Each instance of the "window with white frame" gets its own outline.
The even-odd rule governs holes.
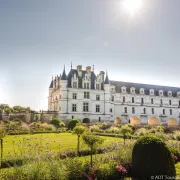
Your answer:
[[[77,88],[77,82],[73,82],[73,88]]]
[[[83,104],[83,110],[84,112],[88,112],[89,110],[89,103],[85,102]]]
[[[132,97],[132,103],[134,103],[134,97]]]
[[[100,105],[96,105],[96,112],[100,112]]]
[[[172,115],[172,109],[170,109],[170,115]]]
[[[163,91],[161,90],[159,90],[159,95],[162,96],[163,96]]]
[[[155,99],[151,98],[151,104],[154,104],[154,100]]]
[[[77,93],[73,93],[73,99],[77,99]]]
[[[126,93],[126,87],[122,86],[124,87],[121,87],[121,91],[124,93]]]
[[[152,113],[153,115],[154,113],[154,108],[151,109]]]
[[[154,89],[150,89],[150,95],[154,95]]]
[[[100,99],[100,95],[96,95],[96,100],[99,101]]]
[[[140,94],[144,94],[144,89],[142,87],[140,90]]]
[[[170,99],[169,101],[169,105],[173,104],[172,103]]]
[[[135,88],[133,86],[131,89],[131,93],[135,93]]]
[[[111,96],[111,101],[115,102],[114,101],[114,96]]]
[[[168,91],[168,96],[172,96],[172,91]]]
[[[88,82],[87,84],[87,89],[91,88],[90,87],[90,84]]]
[[[72,111],[75,112],[77,111],[77,105],[76,104],[72,104]]]
[[[127,113],[127,107],[125,107],[124,110],[125,113]]]
[[[100,84],[96,84],[96,89],[100,89]]]
[[[132,107],[132,114],[136,113],[135,112],[135,107]]]
[[[177,92],[177,97],[180,97],[180,91]]]
[[[90,92],[84,92],[84,99],[89,99],[90,97]]]

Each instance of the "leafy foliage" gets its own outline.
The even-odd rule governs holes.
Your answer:
[[[69,121],[68,124],[68,128],[69,130],[73,130],[73,128],[77,125],[75,124],[80,123],[80,121],[76,119],[73,119]]]

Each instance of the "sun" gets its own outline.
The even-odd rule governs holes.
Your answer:
[[[131,14],[133,14],[137,12],[142,8],[142,3],[143,5],[142,0],[124,0],[124,3],[123,3],[125,10]]]

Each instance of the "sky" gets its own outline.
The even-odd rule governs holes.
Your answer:
[[[11,106],[19,105],[38,110],[48,108],[48,89],[53,75],[62,74],[64,63],[66,67],[66,74],[70,69],[71,61],[74,69],[78,65],[82,65],[84,69],[89,65],[95,65],[95,73],[99,73],[99,71],[108,71],[109,79],[114,80],[180,87],[180,73],[179,69],[180,63],[180,25],[179,21],[180,17],[180,0],[142,0],[142,7],[132,14],[125,8],[123,4],[125,0],[15,0],[0,0],[0,103],[5,103]]]

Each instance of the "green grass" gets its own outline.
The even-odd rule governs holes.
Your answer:
[[[77,145],[77,135],[69,133],[61,133],[57,134],[53,133],[46,133],[48,134],[43,134],[23,135],[7,136],[4,138],[3,145],[3,157],[6,158],[14,156],[21,156],[21,157],[25,155],[34,155],[38,153],[43,154],[47,152],[61,152],[70,149],[76,149]],[[109,145],[113,142],[120,141],[120,138],[110,137],[101,137],[105,140],[102,146],[101,147]],[[86,149],[88,148],[85,144],[84,145],[82,139],[81,141],[81,149]]]

